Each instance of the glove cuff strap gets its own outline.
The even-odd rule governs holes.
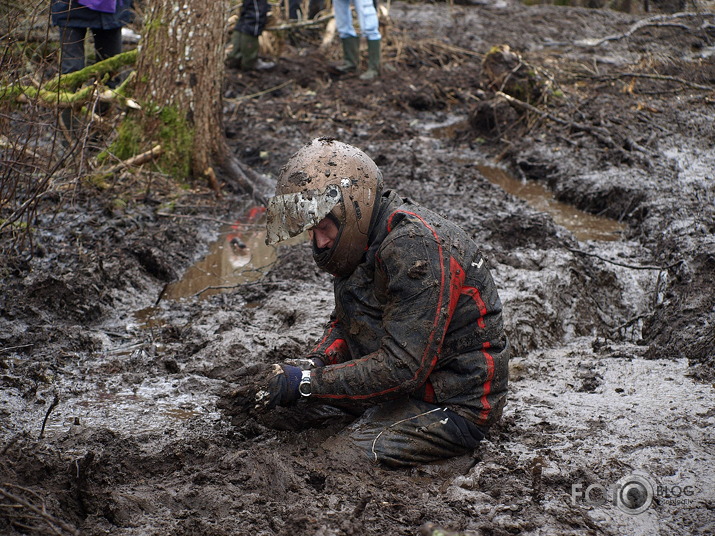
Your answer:
[[[301,396],[306,397],[311,396],[311,370],[303,370],[301,380],[298,387],[298,390]]]

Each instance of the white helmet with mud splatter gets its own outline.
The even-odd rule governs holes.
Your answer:
[[[382,175],[374,161],[359,149],[331,138],[316,138],[295,153],[281,170],[277,183],[275,196],[269,200],[267,212],[267,244],[273,244],[295,236],[316,225],[324,218],[331,217],[338,227],[338,235],[331,249],[319,250],[313,242],[314,259],[320,268],[334,275],[347,276],[353,272],[363,257],[367,244],[371,221],[375,206],[381,196],[383,184]]]

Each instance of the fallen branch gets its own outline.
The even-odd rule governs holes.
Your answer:
[[[536,114],[549,119],[555,122],[569,127],[579,131],[583,131],[589,133],[595,137],[605,145],[610,148],[619,149],[613,141],[607,131],[604,129],[588,125],[567,120],[557,116],[549,112],[544,111],[530,104],[520,100],[500,91],[496,91],[496,95],[503,98],[512,104]]]
[[[315,19],[310,19],[308,20],[282,24],[277,26],[267,26],[264,31],[276,31],[293,30],[320,26],[327,23],[335,17],[331,14],[328,14]]]
[[[79,531],[72,526],[53,516],[46,512],[44,505],[40,508],[32,504],[21,497],[3,488],[11,487],[33,495],[39,498],[36,493],[28,489],[8,483],[4,483],[0,490],[0,496],[11,501],[15,505],[4,505],[0,504],[0,507],[5,507],[12,506],[24,508],[37,516],[43,520],[55,534],[60,535],[67,533],[73,536],[79,536]]]
[[[617,73],[613,75],[595,77],[596,80],[602,81],[615,80],[623,78],[642,78],[675,82],[696,89],[707,91],[712,91],[715,87],[715,86],[706,86],[698,84],[679,78],[671,76],[654,74],[625,72],[627,73]]]
[[[225,225],[232,225],[236,222],[231,222],[205,216],[193,215],[188,215],[176,214],[164,212],[157,212],[156,215],[162,217],[180,218],[207,221],[219,223]]]
[[[273,193],[275,186],[273,181],[262,176],[249,167],[244,167],[242,163],[232,154],[227,154],[220,166],[225,174],[230,186],[235,189],[243,191],[251,195],[257,203],[266,206],[268,197]]]
[[[683,262],[682,259],[666,266],[646,265],[632,265],[612,260],[593,253],[589,253],[582,250],[566,247],[569,251],[583,255],[597,258],[605,262],[615,265],[631,269],[640,270],[653,270],[664,271],[679,265]]]
[[[577,41],[574,44],[578,46],[597,47],[604,43],[612,41],[616,41],[630,37],[636,32],[646,27],[654,27],[673,26],[672,21],[685,18],[715,17],[715,13],[687,13],[683,12],[670,15],[660,15],[641,20],[632,25],[629,30],[622,34],[613,35],[598,39],[585,39]],[[676,25],[681,28],[691,29],[684,25]]]
[[[109,174],[114,173],[120,169],[124,168],[128,168],[141,165],[163,154],[164,150],[161,145],[157,145],[150,150],[120,162],[112,167],[106,172]]]

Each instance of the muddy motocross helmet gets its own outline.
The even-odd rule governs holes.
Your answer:
[[[276,187],[276,195],[268,201],[266,243],[270,245],[298,235],[316,225],[324,218],[330,217],[338,226],[338,236],[330,249],[319,249],[313,241],[313,253],[315,261],[320,268],[334,275],[346,276],[352,273],[360,262],[366,248],[372,215],[382,192],[382,175],[376,164],[362,151],[350,145],[328,138],[317,138],[296,152],[281,170]]]

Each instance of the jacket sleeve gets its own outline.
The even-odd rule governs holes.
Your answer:
[[[433,228],[413,213],[409,225],[402,225],[388,236],[377,253],[375,265],[375,281],[382,280],[374,292],[384,292],[384,303],[382,325],[385,334],[377,351],[342,363],[317,369],[313,372],[312,393],[315,398],[326,402],[355,400],[376,403],[413,393],[422,387],[436,364],[450,320],[456,306],[464,274],[457,264],[450,261],[449,253]]]
[[[325,365],[332,365],[345,362],[351,359],[350,352],[344,335],[342,326],[333,311],[330,321],[326,327],[321,339],[308,355],[308,359],[318,359]]]

